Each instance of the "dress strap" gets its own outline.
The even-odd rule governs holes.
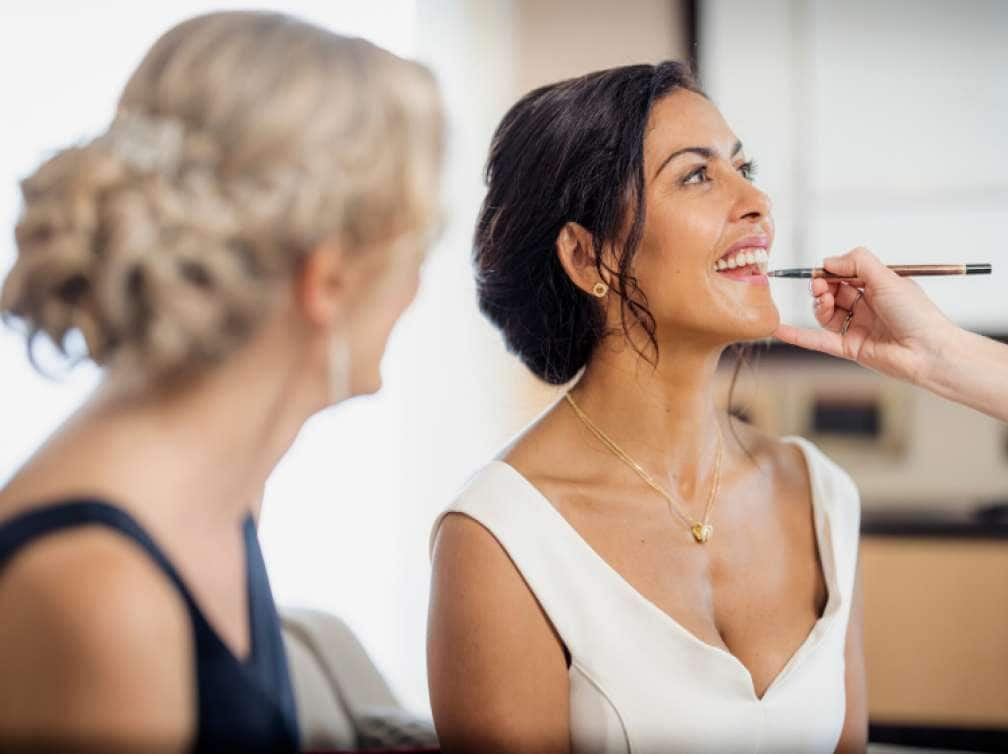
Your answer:
[[[573,657],[592,654],[594,645],[604,640],[606,632],[599,623],[610,610],[619,615],[634,609],[633,604],[623,604],[630,596],[618,577],[587,544],[542,494],[519,472],[506,463],[494,461],[477,473],[449,508],[436,520],[431,537],[431,549],[442,519],[449,513],[460,513],[472,518],[489,531],[503,548],[542,607],[563,643]]]
[[[179,574],[160,548],[134,518],[123,509],[98,500],[90,499],[68,501],[26,511],[0,523],[0,572],[21,549],[44,536],[75,527],[94,525],[101,525],[117,531],[140,546],[174,584],[191,610],[198,612],[197,606]]]

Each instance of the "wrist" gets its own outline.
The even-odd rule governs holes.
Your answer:
[[[948,325],[936,331],[925,349],[924,361],[919,372],[919,378],[915,381],[919,386],[948,397],[952,397],[950,394],[961,381],[957,372],[963,363],[963,347],[970,334],[949,321]]]

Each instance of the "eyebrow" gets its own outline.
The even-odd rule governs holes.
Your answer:
[[[667,157],[655,172],[654,177],[658,175],[671,160],[681,155],[689,153],[696,154],[707,159],[712,159],[719,155],[716,149],[708,147],[693,146],[680,149],[674,152]],[[742,151],[742,141],[737,141],[730,154],[730,158],[733,158]]]

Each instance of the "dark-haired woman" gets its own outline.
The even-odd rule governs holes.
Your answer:
[[[763,274],[775,233],[768,199],[752,182],[752,168],[738,139],[679,63],[607,70],[535,90],[511,108],[496,132],[488,164],[488,192],[476,232],[475,253],[481,307],[525,364],[547,383],[564,384],[581,375],[570,391],[473,478],[435,527],[432,537],[434,569],[429,632],[430,683],[435,722],[445,752],[807,752],[864,751],[867,727],[857,562],[860,500],[850,478],[804,439],[767,437],[745,426],[733,427],[715,403],[713,381],[720,354],[730,344],[770,336],[780,321]]]

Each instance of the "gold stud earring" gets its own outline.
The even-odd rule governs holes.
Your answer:
[[[601,298],[605,296],[608,291],[608,287],[605,283],[601,282],[597,282],[593,287],[592,292],[596,297]]]

